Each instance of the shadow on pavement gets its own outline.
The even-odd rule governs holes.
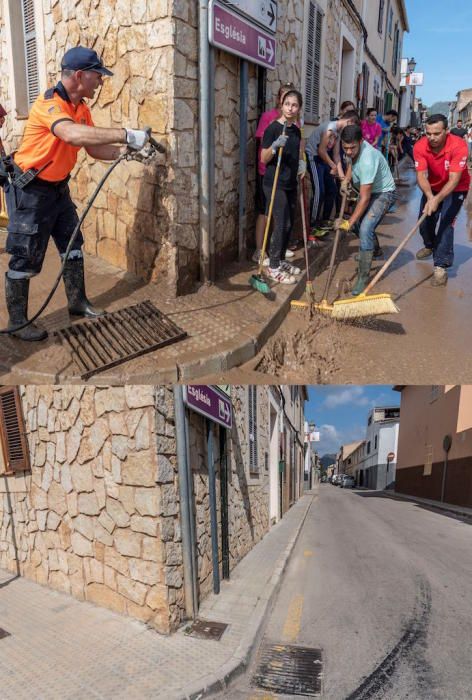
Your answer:
[[[0,583],[0,589],[1,589],[7,586],[11,583],[20,578],[21,578],[19,574],[17,574],[6,580]]]
[[[351,489],[355,494],[364,498],[373,498],[388,499],[401,502],[408,502],[422,509],[442,515],[462,522],[469,525],[472,525],[472,514],[470,517],[466,515],[449,510],[445,510],[446,506],[442,507],[418,502],[392,493],[381,491],[368,491],[356,489]]]

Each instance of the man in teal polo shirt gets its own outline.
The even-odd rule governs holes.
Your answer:
[[[351,164],[348,168],[342,187],[344,190],[351,180],[359,190],[360,194],[357,204],[349,219],[338,219],[335,223],[335,227],[347,232],[355,228],[359,235],[360,245],[358,276],[351,295],[356,296],[364,290],[368,282],[376,241],[376,229],[396,198],[395,184],[387,162],[379,150],[375,149],[363,139],[360,125],[351,125],[344,128],[341,134],[342,147],[347,158],[351,159]]]

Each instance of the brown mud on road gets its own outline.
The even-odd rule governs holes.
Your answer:
[[[287,321],[273,339],[269,341],[255,370],[279,378],[295,378],[301,375],[309,375],[312,383],[328,383],[333,376],[338,372],[342,363],[343,331],[338,322],[316,312],[310,320],[308,311],[291,312]],[[299,327],[304,321],[306,325],[303,329]]]

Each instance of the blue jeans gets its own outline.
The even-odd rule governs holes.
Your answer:
[[[41,271],[49,240],[52,237],[60,255],[64,254],[78,219],[76,208],[71,199],[67,182],[63,182],[57,185],[35,180],[22,190],[10,185],[5,186],[6,201],[9,218],[6,252],[11,255],[8,276],[12,278],[30,278]],[[80,230],[71,250],[71,257],[78,257],[82,255],[81,250],[84,241]]]
[[[373,251],[375,247],[375,230],[396,199],[396,191],[390,191],[382,193],[375,193],[371,195],[371,199],[368,207],[357,227],[358,233],[360,240],[360,251]]]
[[[467,192],[453,192],[443,200],[435,213],[427,218],[420,227],[420,233],[423,239],[424,246],[433,250],[433,256],[434,266],[446,268],[452,266],[454,258],[454,229],[455,221],[464,202]],[[423,195],[420,206],[420,217],[426,203],[426,196]]]

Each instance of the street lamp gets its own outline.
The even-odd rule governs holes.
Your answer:
[[[408,62],[408,69],[409,73],[413,73],[417,65],[415,59],[412,57]]]

